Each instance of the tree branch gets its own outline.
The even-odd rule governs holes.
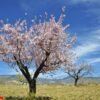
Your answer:
[[[31,80],[31,76],[26,65],[25,67],[20,60],[19,62],[15,56],[14,55],[14,59],[16,60],[17,65],[18,65],[20,70],[29,83],[30,83]]]
[[[42,62],[35,72],[33,78],[34,79],[36,79],[41,71],[45,65],[45,60],[46,62],[50,54],[50,52],[46,52],[46,57]]]

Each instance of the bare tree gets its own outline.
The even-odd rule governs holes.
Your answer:
[[[92,68],[89,64],[85,63],[82,63],[78,65],[74,65],[71,67],[65,67],[67,68],[66,71],[67,74],[74,79],[74,85],[77,86],[78,81],[85,76],[89,75],[91,73],[92,69]]]
[[[24,21],[18,21],[13,25],[8,23],[6,24],[2,21],[1,20],[0,30],[1,34],[0,35],[0,60],[3,61],[12,66],[16,69],[19,69],[22,73],[26,79],[29,85],[29,92],[32,93],[36,93],[36,80],[40,73],[45,73],[49,71],[52,71],[59,68],[63,65],[63,66],[66,64],[71,63],[71,57],[70,48],[73,43],[74,43],[75,39],[76,38],[72,38],[72,39],[69,43],[69,36],[65,31],[68,25],[64,26],[63,27],[62,22],[64,18],[64,14],[61,14],[61,15],[58,21],[56,21],[54,16],[51,16],[50,20],[48,21],[41,22],[37,23],[35,22],[37,21],[33,20],[33,25],[32,25],[29,27],[24,19]],[[33,70],[34,74],[31,75],[30,73],[30,69]]]

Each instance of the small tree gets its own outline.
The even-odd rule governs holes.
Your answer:
[[[78,81],[85,76],[89,75],[91,73],[92,69],[90,65],[86,63],[82,63],[78,65],[74,65],[71,67],[65,67],[67,68],[66,71],[67,74],[74,79],[74,85],[77,86]]]
[[[20,74],[18,74],[17,73],[16,78],[18,81],[18,82],[22,83],[22,85],[27,82],[24,76]]]
[[[56,21],[54,16],[51,16],[50,20],[48,21],[47,21],[36,23],[38,21],[33,20],[34,24],[29,27],[24,19],[24,21],[17,21],[14,25],[10,24],[5,24],[2,20],[1,22],[1,26],[0,30],[1,34],[0,35],[0,60],[5,62],[9,64],[15,68],[17,68],[20,70],[27,81],[29,85],[29,92],[32,93],[36,93],[36,80],[39,75],[41,72],[46,73],[44,72],[52,71],[59,68],[67,63],[71,63],[71,57],[70,48],[73,43],[75,40],[75,38],[73,38],[69,43],[69,36],[65,31],[68,26],[63,27],[62,23],[64,16],[62,13],[58,21]],[[33,69],[34,74],[31,75],[29,70],[30,68]]]

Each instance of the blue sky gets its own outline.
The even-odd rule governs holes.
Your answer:
[[[73,50],[79,58],[79,61],[85,61],[93,65],[94,71],[94,76],[100,76],[100,0],[0,0],[0,18],[13,24],[16,20],[21,19],[26,19],[30,24],[31,19],[35,17],[34,16],[44,15],[44,12],[46,12],[49,14],[47,15],[54,14],[56,17],[57,20],[61,12],[61,8],[64,6],[66,6],[66,12],[65,10],[66,17],[64,21],[64,25],[66,24],[70,24],[70,28],[67,30],[71,35],[72,36],[76,34],[78,38],[78,39],[73,47]],[[0,62],[0,74],[14,74],[15,72],[16,71],[12,68],[9,68],[7,64],[5,64],[2,62]],[[63,73],[59,75],[59,73],[58,73],[54,76],[56,77],[65,76],[65,74]],[[39,75],[42,76],[44,75]]]

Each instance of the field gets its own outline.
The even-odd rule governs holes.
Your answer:
[[[72,85],[60,85],[62,84],[58,85],[59,84],[51,85],[52,84],[48,85],[44,84],[46,85],[37,85],[37,92],[36,96],[37,98],[40,97],[43,99],[37,99],[40,100],[100,100],[100,84],[94,84],[84,85],[80,85],[77,87],[76,87]],[[5,96],[3,97],[8,97],[12,96],[13,98],[17,97],[21,97],[19,98],[26,96],[27,96],[28,92],[27,86],[25,85],[0,85],[0,95]],[[19,99],[17,100],[21,100],[23,99]],[[13,100],[15,99],[10,99]],[[47,98],[49,99],[46,99]]]

